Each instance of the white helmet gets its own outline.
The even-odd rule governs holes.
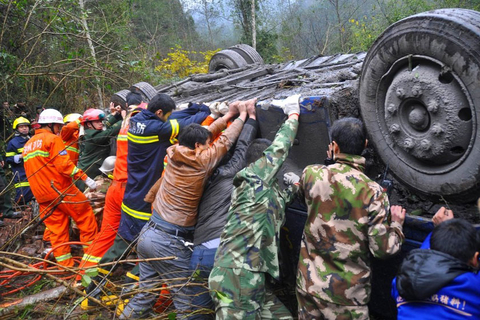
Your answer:
[[[48,124],[53,123],[64,124],[62,114],[58,111],[54,109],[46,109],[40,113],[38,121],[39,124]]]
[[[102,165],[99,169],[100,171],[106,175],[107,175],[112,172],[113,172],[115,166],[116,156],[109,156],[103,161]]]

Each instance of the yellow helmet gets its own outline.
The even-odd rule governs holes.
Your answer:
[[[82,115],[78,113],[71,113],[66,115],[63,120],[65,124],[78,120]]]
[[[20,118],[16,118],[13,123],[13,127],[14,131],[16,129],[18,125],[30,125],[30,121],[27,119],[23,117],[18,117]]]

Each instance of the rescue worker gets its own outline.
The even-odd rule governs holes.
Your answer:
[[[119,107],[115,108],[111,102],[110,107],[111,114],[106,120],[105,131],[103,121],[105,118],[105,114],[102,110],[96,109],[87,109],[84,113],[82,119],[82,123],[85,129],[85,135],[80,138],[80,153],[78,167],[83,170],[92,179],[101,174],[99,170],[100,167],[105,158],[110,155],[110,139],[119,133],[121,126],[122,115]]]
[[[258,126],[256,119],[255,107],[256,99],[246,101],[248,116],[249,116],[235,145],[234,151],[230,159],[226,162],[222,159],[222,165],[218,166],[206,184],[198,209],[198,215],[194,233],[194,245],[190,265],[191,270],[199,270],[199,276],[207,280],[213,267],[215,254],[220,242],[220,236],[226,223],[228,211],[231,203],[231,195],[234,188],[233,183],[233,179],[237,172],[244,168],[246,164],[245,160],[248,147],[255,138],[257,134]],[[206,294],[197,295],[193,300],[193,305],[213,309],[213,303],[208,292],[208,288],[205,288]]]
[[[105,197],[105,204],[102,222],[100,230],[88,251],[89,256],[85,258],[85,263],[79,267],[87,268],[98,264],[105,253],[112,245],[117,233],[121,215],[121,206],[127,182],[127,154],[128,148],[127,135],[129,127],[130,118],[137,114],[142,110],[146,109],[146,105],[142,100],[141,94],[130,92],[126,97],[126,108],[129,112],[123,121],[117,139],[116,154],[113,171],[113,180],[109,188]],[[82,309],[88,309],[88,300],[83,300],[82,305]],[[135,272],[128,275],[136,280]]]
[[[12,127],[9,119],[13,118],[9,105],[9,101],[4,101],[2,104],[2,108],[0,111],[0,147],[2,154],[0,157],[0,185],[4,185],[1,189],[0,196],[0,201],[2,205],[0,209],[0,227],[4,226],[3,218],[21,218],[22,214],[20,211],[14,212],[11,199],[11,195],[10,188],[7,188],[8,184],[6,177],[5,168],[5,154],[2,153],[6,150],[5,142],[10,136]]]
[[[232,201],[228,213],[226,225],[220,237],[220,241],[215,258],[214,267],[209,276],[209,285],[212,299],[215,303],[216,319],[293,319],[291,313],[275,295],[269,284],[269,277],[280,281],[279,248],[279,236],[280,230],[285,221],[285,208],[293,199],[297,186],[282,190],[277,181],[277,174],[287,157],[296,135],[299,122],[299,95],[286,98],[283,109],[288,118],[278,131],[272,143],[265,139],[256,139],[248,146],[246,160],[248,166],[236,174],[233,181],[234,189],[231,197]]]
[[[104,211],[106,195],[111,184],[113,180],[113,172],[116,160],[116,156],[109,156],[103,161],[102,166],[98,169],[103,173],[93,179],[96,183],[96,189],[92,191],[89,187],[84,193],[90,201],[92,208],[97,220],[98,225],[98,229],[100,229]]]
[[[63,127],[61,131],[61,137],[66,147],[67,152],[70,158],[75,165],[77,165],[79,157],[79,132],[82,115],[78,113],[72,113],[65,116],[63,120],[65,125]]]
[[[197,209],[207,178],[213,173],[214,169],[235,142],[239,135],[247,116],[246,105],[242,100],[231,104],[230,109],[224,116],[216,120],[207,129],[197,124],[190,124],[180,133],[179,143],[167,149],[168,164],[163,173],[158,189],[155,193],[152,217],[149,224],[144,227],[137,248],[140,259],[146,259],[154,257],[166,257],[174,255],[178,259],[150,262],[140,262],[140,288],[142,292],[134,296],[125,308],[120,319],[135,318],[142,316],[151,311],[156,296],[144,290],[160,284],[164,280],[174,287],[171,290],[174,296],[173,302],[178,313],[194,312],[199,317],[189,317],[189,319],[204,318],[200,314],[203,307],[192,305],[193,298],[205,291],[199,286],[182,286],[183,281],[178,279],[189,277],[191,273],[190,267],[191,249],[185,245],[186,241],[193,242],[193,232],[197,214]],[[235,117],[239,112],[240,114],[229,128],[225,130],[217,141],[210,145],[210,141],[226,128],[227,122]]]
[[[75,265],[68,245],[61,245],[69,241],[69,217],[73,219],[80,230],[80,240],[87,244],[91,243],[97,233],[96,222],[91,206],[83,193],[77,189],[71,179],[83,179],[89,188],[95,189],[96,185],[94,180],[90,178],[81,170],[74,165],[67,153],[62,140],[59,135],[64,122],[61,113],[54,109],[46,109],[40,114],[38,123],[41,127],[35,131],[35,135],[24,145],[23,155],[25,170],[33,193],[39,205],[40,215],[50,232],[50,240],[54,249],[53,254],[59,264],[68,267]]]
[[[100,261],[100,264],[107,263],[120,259],[128,254],[133,247],[142,228],[148,221],[152,213],[151,204],[143,200],[152,186],[160,177],[163,170],[163,161],[166,154],[166,149],[177,141],[177,137],[181,129],[191,123],[201,123],[208,115],[210,111],[207,106],[195,104],[184,110],[172,113],[175,108],[175,103],[168,95],[159,93],[148,104],[148,108],[131,119],[128,134],[128,153],[127,170],[128,178],[123,201],[121,207],[122,211],[118,233],[113,244],[108,250]],[[103,283],[97,287],[102,278],[97,276],[85,292],[95,295],[100,294]],[[104,275],[108,275],[113,266],[99,268],[99,272]],[[128,275],[127,281],[137,282],[139,277],[132,274]]]
[[[77,113],[72,113],[65,116],[63,120],[65,125],[61,129],[60,135],[66,148],[67,153],[74,164],[77,165],[79,156],[79,135],[80,123],[82,115]],[[47,248],[44,252],[48,252],[51,246],[50,239],[50,232],[47,227],[44,232],[43,239],[45,243]]]
[[[298,183],[303,193],[308,210],[308,216],[303,233],[297,272],[296,291],[298,303],[298,319],[369,319],[367,304],[370,298],[371,286],[370,282],[371,276],[370,261],[372,256],[376,258],[385,258],[399,252],[404,238],[402,227],[406,211],[399,206],[392,207],[391,224],[387,220],[387,214],[390,208],[389,199],[381,186],[364,174],[365,160],[361,155],[367,144],[366,134],[361,120],[353,118],[343,118],[334,122],[330,132],[332,141],[329,147],[329,157],[334,159],[336,163],[327,166],[318,164],[306,166],[301,178],[290,175],[285,182]]]
[[[15,135],[8,143],[6,151],[6,160],[10,165],[12,170],[16,193],[15,198],[15,203],[24,205],[33,199],[33,197],[27,177],[25,173],[22,151],[23,153],[23,147],[30,138],[29,134],[30,126],[30,121],[22,116],[14,120],[13,124],[13,128]]]

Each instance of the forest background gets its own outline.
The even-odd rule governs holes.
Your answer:
[[[377,37],[391,24],[412,14],[439,8],[455,7],[480,10],[480,1],[442,0],[192,0],[0,0],[0,101],[25,102],[32,111],[38,105],[56,108],[63,112],[81,112],[90,107],[105,108],[112,94],[140,81],[146,81],[154,85],[174,81],[194,73],[207,72],[209,59],[218,50],[240,43],[254,45],[267,64],[301,59],[317,55],[366,51]]]

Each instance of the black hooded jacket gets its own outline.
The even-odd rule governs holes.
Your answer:
[[[397,289],[401,297],[408,301],[417,300],[422,300],[427,298],[434,294],[458,276],[464,273],[475,271],[469,265],[445,253],[434,250],[416,249],[411,251],[409,255],[405,258],[400,267],[396,283]]]

